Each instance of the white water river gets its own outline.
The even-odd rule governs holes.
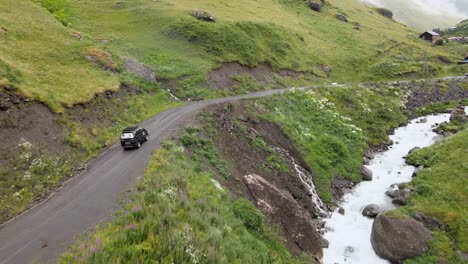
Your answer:
[[[420,118],[411,121],[407,126],[396,129],[394,134],[389,138],[395,142],[387,151],[377,154],[367,167],[373,172],[373,180],[368,182],[362,182],[355,187],[352,192],[345,195],[340,205],[345,210],[345,214],[341,215],[336,210],[326,222],[325,227],[327,231],[323,237],[329,241],[329,247],[324,250],[323,263],[328,264],[369,264],[390,263],[376,255],[370,241],[370,237],[373,220],[363,216],[361,212],[367,204],[377,204],[381,209],[386,210],[395,208],[390,199],[384,194],[391,184],[411,181],[411,177],[415,168],[405,164],[404,156],[414,147],[426,147],[434,143],[437,136],[432,130],[434,124],[449,121],[450,114],[426,116],[427,122],[423,123],[419,122]]]

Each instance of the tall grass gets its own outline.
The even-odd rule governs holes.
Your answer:
[[[93,236],[77,245],[69,252],[61,256],[59,263],[148,263],[152,262],[163,263],[313,263],[313,259],[306,257],[300,258],[292,256],[284,246],[284,241],[269,227],[264,223],[262,214],[248,201],[234,199],[226,190],[220,189],[213,181],[210,174],[204,171],[196,170],[196,164],[186,158],[183,147],[170,142],[165,142],[165,148],[157,151],[151,160],[150,165],[143,180],[137,186],[137,192],[130,203],[112,222],[96,232]]]
[[[402,94],[392,90],[377,90],[356,86],[355,87],[331,89],[320,89],[316,91],[294,91],[282,96],[260,100],[262,107],[257,110],[262,117],[278,124],[289,137],[294,140],[304,156],[305,160],[314,173],[314,180],[320,197],[326,202],[331,202],[330,183],[336,177],[345,177],[357,182],[362,179],[358,169],[362,162],[363,153],[369,145],[380,144],[388,140],[387,131],[405,121],[407,117],[401,110],[402,104]]]
[[[408,214],[413,214],[416,212],[421,212],[428,216],[435,217],[442,222],[445,226],[443,230],[437,229],[433,230],[434,239],[430,245],[430,251],[424,256],[408,262],[409,263],[438,263],[442,262],[455,263],[465,263],[456,253],[457,249],[463,252],[468,252],[468,207],[467,203],[468,165],[468,130],[466,129],[459,133],[446,139],[443,141],[432,146],[415,152],[409,155],[409,159],[413,164],[424,165],[425,169],[419,172],[417,177],[409,184],[415,191],[408,205],[400,209],[402,211]]]

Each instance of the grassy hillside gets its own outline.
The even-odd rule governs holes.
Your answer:
[[[463,36],[468,37],[468,19],[463,21],[462,21],[456,25],[456,29],[454,30],[447,30],[442,33],[444,33],[444,37],[457,36]]]
[[[210,71],[220,67],[224,62],[237,61],[250,67],[265,62],[274,69],[288,68],[321,77],[323,81],[353,81],[421,77],[425,51],[429,62],[430,76],[464,72],[438,60],[441,56],[450,59],[458,58],[460,54],[449,53],[440,47],[433,47],[417,38],[417,33],[400,24],[385,18],[354,0],[328,0],[323,13],[316,13],[309,8],[306,1],[281,0],[191,1],[160,0],[120,1],[63,0],[17,1],[3,0],[5,8],[0,9],[0,85],[18,88],[20,92],[47,103],[59,112],[61,105],[67,105],[88,100],[97,92],[117,89],[119,80],[130,78],[123,66],[124,58],[131,57],[143,62],[154,70],[158,79],[176,79],[177,87],[174,92],[183,98],[200,95],[217,96],[207,92],[206,78]],[[217,19],[216,23],[201,22],[189,15],[192,9],[203,9],[212,13]],[[341,22],[334,17],[338,13],[347,15],[349,23]],[[328,65],[333,70],[328,74],[320,70],[320,65]],[[86,59],[87,55],[94,55],[95,65]],[[361,30],[354,29],[358,22]],[[74,35],[83,37],[78,40]]]
[[[312,257],[293,257],[286,249],[283,239],[277,234],[278,230],[274,230],[266,224],[263,216],[254,206],[244,199],[236,199],[213,179],[212,174],[199,168],[197,163],[185,156],[183,147],[167,141],[164,149],[157,151],[151,160],[145,178],[137,187],[138,192],[124,211],[119,214],[114,221],[60,258],[59,263],[260,263],[316,263]]]
[[[465,263],[457,257],[455,253],[458,249],[464,252],[468,252],[468,224],[466,220],[468,217],[467,202],[468,166],[468,155],[466,150],[468,149],[468,130],[466,129],[461,132],[433,146],[413,153],[409,157],[412,162],[419,165],[423,165],[427,168],[422,170],[410,185],[415,189],[415,194],[408,205],[399,210],[412,214],[416,212],[421,212],[429,216],[436,217],[444,226],[443,230],[437,228],[433,230],[435,239],[430,246],[430,250],[428,254],[407,263],[439,263],[444,261],[448,263]]]
[[[72,36],[73,30],[62,25],[46,10],[36,3],[31,1],[24,1],[2,0],[0,12],[0,55],[0,87],[18,88],[21,93],[47,103],[55,109],[59,109],[61,105],[87,101],[93,97],[95,93],[110,90],[118,89],[119,84],[117,76],[100,69],[88,61],[82,54],[84,48],[93,44],[89,41],[78,41]]]

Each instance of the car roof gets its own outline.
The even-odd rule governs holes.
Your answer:
[[[131,126],[126,128],[121,132],[124,133],[130,133],[134,132],[140,128],[137,126]]]

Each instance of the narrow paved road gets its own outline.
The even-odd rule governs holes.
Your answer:
[[[161,139],[165,136],[169,135],[191,118],[200,110],[209,105],[242,99],[262,97],[284,93],[287,89],[279,89],[226,98],[197,102],[185,106],[174,108],[158,114],[141,124],[147,129],[150,135],[150,140],[139,149],[134,151],[123,151],[118,142],[90,163],[85,172],[72,178],[64,187],[47,201],[26,212],[16,219],[6,224],[0,231],[0,264],[13,263],[18,264],[34,262],[45,263],[53,263],[58,255],[62,252],[73,242],[75,237],[95,226],[108,220],[117,209],[122,208],[118,201],[127,190],[132,189],[137,180],[143,176],[149,160],[154,150],[159,148]]]

